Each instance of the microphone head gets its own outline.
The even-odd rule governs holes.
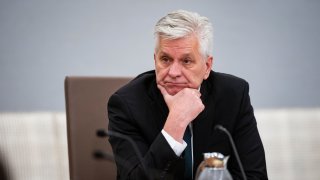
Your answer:
[[[93,157],[96,159],[107,160],[113,162],[114,162],[114,156],[112,154],[98,150],[97,149],[94,153],[93,151]]]
[[[98,130],[97,130],[96,134],[97,132],[97,136],[102,137],[107,137],[108,135],[106,131],[102,129]]]
[[[104,154],[100,151],[95,151],[93,154],[94,157],[98,159],[100,159],[104,158]]]
[[[215,126],[214,129],[217,130],[224,130],[225,129],[221,124],[220,126],[219,124]]]
[[[216,125],[214,128],[215,130],[219,130],[225,133],[229,134],[229,132],[226,128],[221,125],[217,124],[219,125]]]

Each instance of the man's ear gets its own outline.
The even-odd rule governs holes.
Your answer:
[[[204,80],[208,78],[210,74],[212,67],[213,61],[213,57],[212,56],[208,56],[207,60],[206,61],[206,70],[204,78]]]

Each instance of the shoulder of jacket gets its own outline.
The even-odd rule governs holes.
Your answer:
[[[242,78],[238,77],[234,75],[218,72],[216,72],[212,71],[211,80],[214,84],[215,85],[219,86],[234,87],[244,86],[248,84],[248,82]]]
[[[213,92],[217,93],[218,94],[230,94],[228,95],[235,94],[241,94],[245,91],[248,91],[249,86],[247,81],[239,77],[229,74],[217,72],[212,72],[208,80],[210,81],[211,87],[213,87]]]
[[[121,94],[125,93],[126,95],[129,91],[131,95],[132,93],[142,91],[149,87],[155,80],[155,72],[156,71],[152,70],[140,74],[134,78],[126,84],[120,88],[120,89],[116,91],[116,93]]]

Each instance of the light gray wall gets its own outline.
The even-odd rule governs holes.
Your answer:
[[[142,72],[153,68],[153,26],[157,20],[171,10],[184,9],[195,11],[210,18],[214,25],[215,33],[214,62],[214,70],[233,74],[246,79],[251,85],[250,92],[253,104],[257,108],[298,107],[320,107],[320,90],[320,63],[319,59],[320,47],[320,1],[312,0],[204,0],[197,1],[181,0],[172,2],[168,0],[126,0],[108,1],[98,0],[94,1],[74,0],[63,1],[35,0],[0,0],[0,111],[63,111],[65,107],[64,102],[64,76],[69,75],[127,76],[135,76]]]

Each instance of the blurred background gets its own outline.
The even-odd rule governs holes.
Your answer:
[[[320,173],[316,168],[320,162],[320,97],[319,93],[320,85],[320,35],[320,0],[223,0],[200,0],[196,1],[188,0],[119,0],[115,1],[99,0],[88,1],[80,0],[56,1],[44,0],[0,0],[0,154],[10,178],[18,180],[51,179],[69,179],[64,90],[64,78],[69,75],[86,76],[100,76],[133,77],[145,71],[153,69],[153,51],[154,45],[153,28],[157,20],[172,10],[183,9],[197,12],[210,19],[214,27],[214,61],[213,70],[232,74],[246,79],[250,85],[250,94],[266,153],[269,179],[319,179]]]

